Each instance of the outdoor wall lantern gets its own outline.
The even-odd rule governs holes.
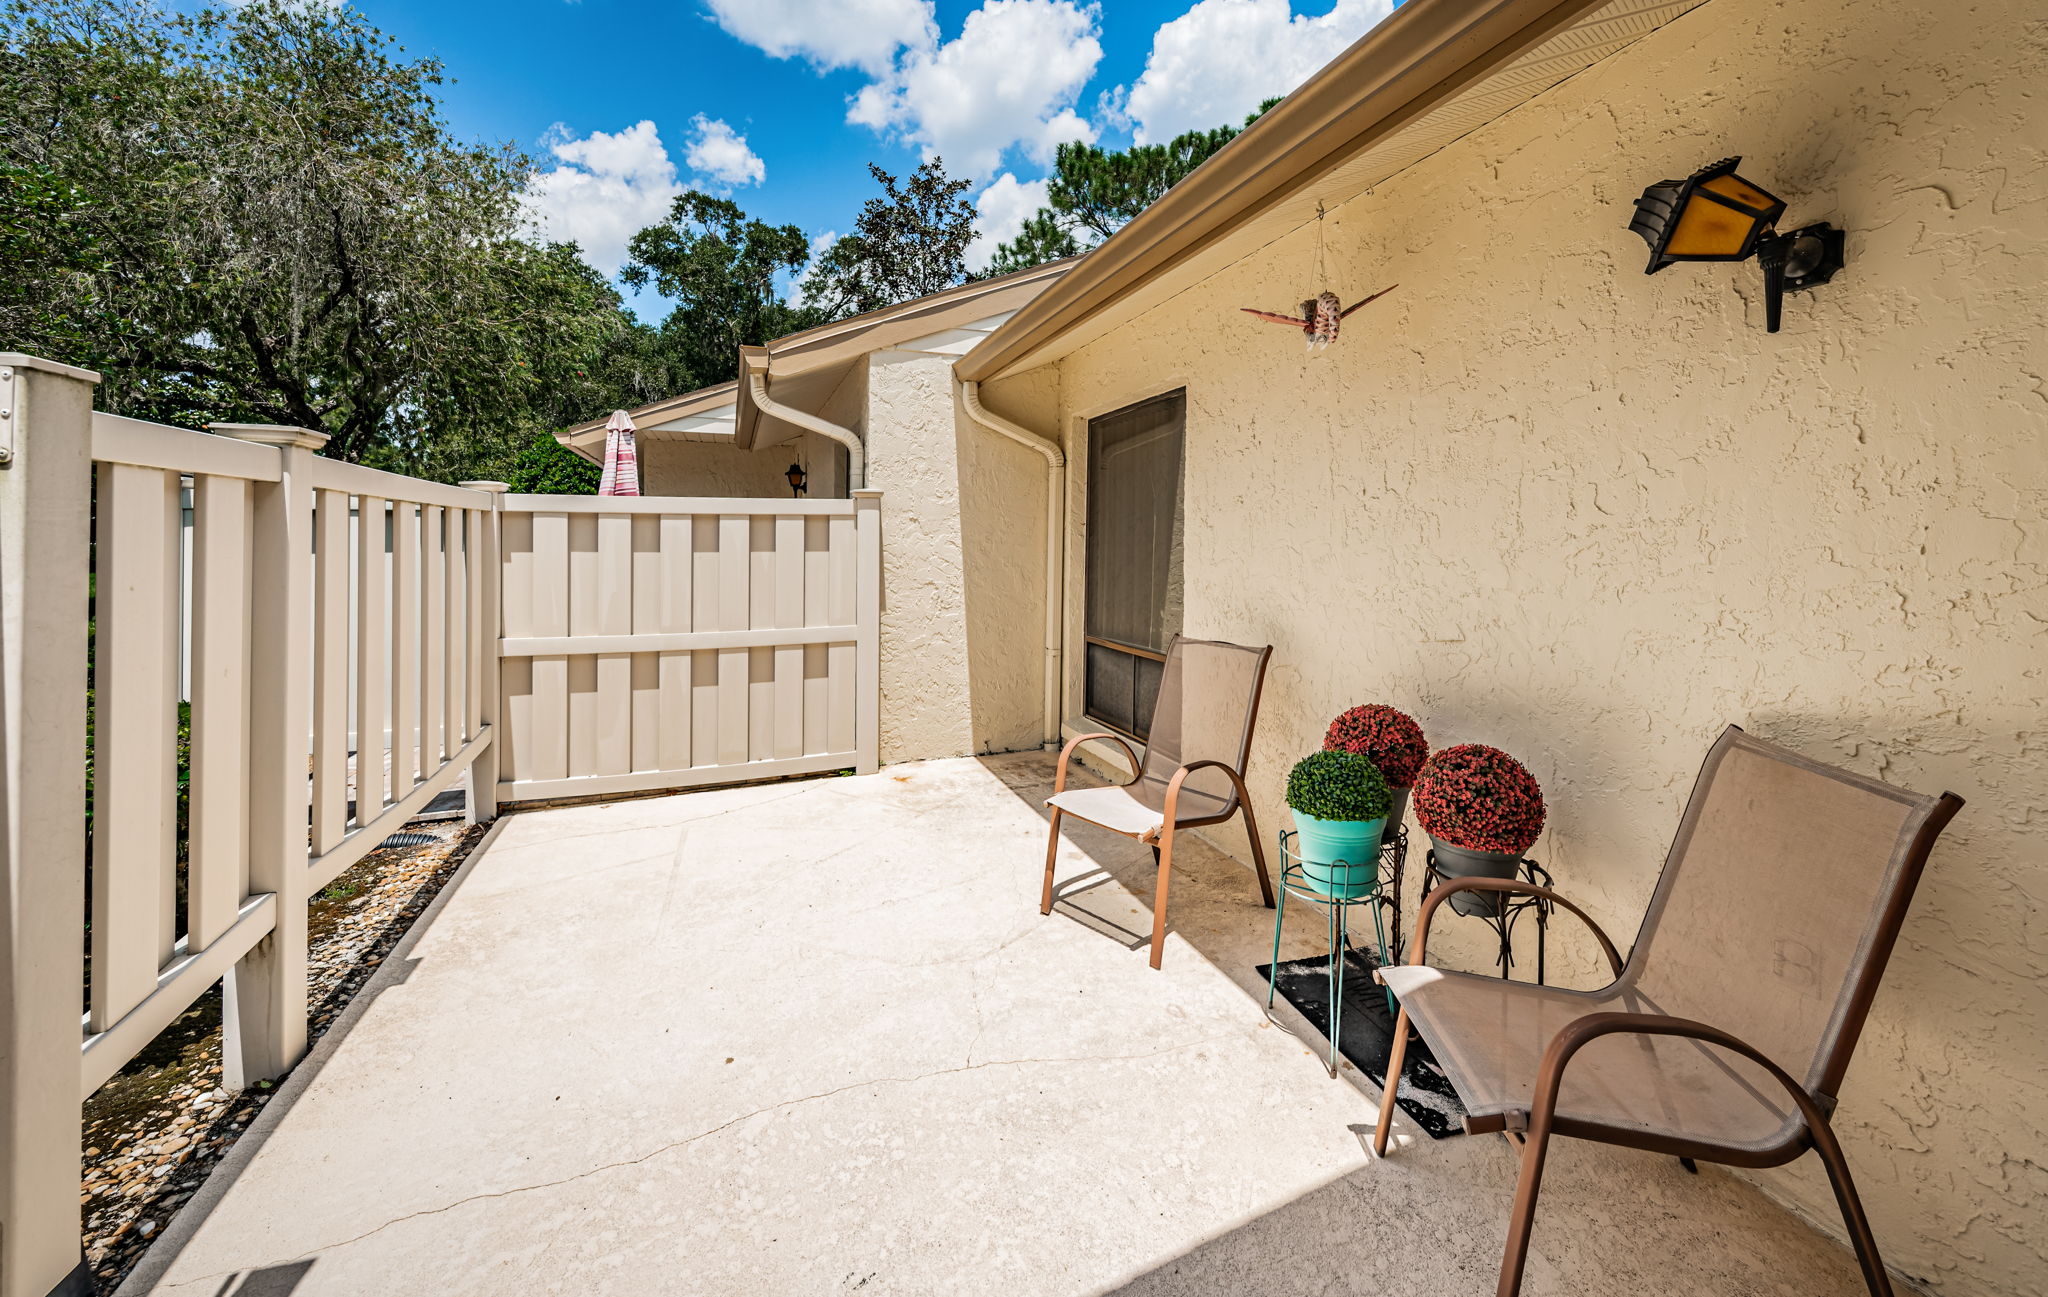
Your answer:
[[[1783,292],[1807,289],[1829,281],[1844,264],[1844,233],[1824,221],[1781,235],[1774,226],[1787,207],[1783,201],[1736,174],[1739,156],[1708,165],[1685,180],[1665,180],[1649,187],[1637,201],[1630,229],[1643,237],[1652,250],[1646,273],[1653,274],[1676,261],[1744,261],[1755,255],[1764,271],[1768,333],[1779,332]]]
[[[807,475],[799,463],[792,463],[786,471],[785,477],[792,490],[793,497],[802,497],[806,492]]]

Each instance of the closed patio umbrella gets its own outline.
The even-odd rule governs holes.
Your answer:
[[[636,428],[626,410],[615,410],[608,421],[603,473],[599,491],[600,496],[640,496],[635,438]]]

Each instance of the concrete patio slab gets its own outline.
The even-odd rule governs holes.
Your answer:
[[[1048,919],[1036,914],[1050,760],[1023,755],[898,766],[881,772],[505,816],[431,914],[121,1290],[124,1295],[657,1293],[768,1294],[1396,1293],[1449,1297],[1491,1292],[1515,1164],[1500,1138],[1429,1140],[1411,1127],[1385,1162],[1370,1159],[1359,1138],[1375,1116],[1370,1090],[1327,1077],[1312,1048],[1260,1012],[1271,919],[1245,869],[1206,845],[1180,852],[1164,971],[1146,967],[1152,861],[1146,848],[1078,825],[1063,852],[1062,879],[1080,889]],[[1728,1175],[1685,1175],[1672,1160],[1564,1143],[1553,1153],[1527,1293],[1855,1294],[1862,1288],[1848,1254]],[[1290,913],[1288,955],[1310,954],[1322,932],[1315,915]]]

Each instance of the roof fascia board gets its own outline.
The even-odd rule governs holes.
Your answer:
[[[846,362],[874,351],[889,349],[901,341],[935,334],[955,325],[974,322],[1015,311],[1073,268],[1070,261],[1037,268],[1044,271],[969,285],[777,339],[766,345],[772,373],[780,378]]]
[[[1411,0],[1078,263],[958,364],[957,373],[966,381],[983,381],[1044,362],[1038,354],[1120,295],[1142,287],[1228,234],[1262,207],[1424,115],[1563,29],[1605,0]]]

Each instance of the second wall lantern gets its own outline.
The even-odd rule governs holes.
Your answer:
[[[1767,331],[1779,332],[1783,292],[1806,289],[1828,281],[1843,265],[1844,233],[1823,221],[1782,235],[1774,227],[1786,208],[1785,202],[1735,173],[1739,156],[1708,165],[1686,179],[1662,181],[1643,191],[1629,228],[1647,241],[1651,254],[1646,273],[1653,274],[1676,261],[1741,261],[1756,256],[1765,274]]]

